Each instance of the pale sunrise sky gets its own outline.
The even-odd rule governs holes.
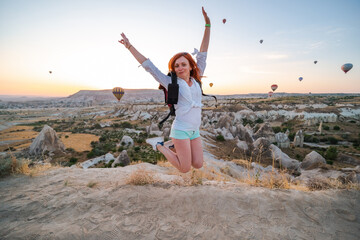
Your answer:
[[[205,25],[200,6],[205,8],[211,20],[211,36],[203,88],[205,93],[214,94],[268,93],[272,84],[278,84],[277,92],[302,93],[360,93],[360,0],[184,0],[180,1],[164,0],[104,0],[100,1],[86,0],[0,0],[0,95],[67,96],[81,90],[111,89],[118,86],[127,89],[157,88],[158,84],[137,62],[128,51],[119,42],[121,32],[125,33],[133,45],[162,71],[166,73],[169,59],[177,52],[193,52],[194,48],[200,48]],[[346,75],[340,68],[345,63],[351,63],[355,66]],[[212,88],[208,87],[210,82],[214,84]],[[303,81],[299,82],[298,77],[303,77]],[[264,40],[263,44],[259,43],[260,38]],[[221,23],[226,17],[227,23]]]

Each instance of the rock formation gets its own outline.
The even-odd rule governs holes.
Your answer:
[[[275,134],[272,128],[268,122],[265,122],[254,135],[255,140],[256,139],[261,137],[265,137],[266,138],[272,143],[276,141],[275,136]]]
[[[113,155],[110,153],[108,153],[106,154],[96,158],[91,159],[81,163],[80,166],[84,169],[86,169],[97,164],[101,162],[104,162],[106,164],[110,162],[110,161],[115,159]]]
[[[302,131],[303,130],[298,130],[296,133],[295,137],[294,138],[293,145],[296,147],[303,147],[304,139],[304,135]]]
[[[300,166],[302,169],[309,170],[313,169],[320,166],[322,164],[326,164],[326,162],[325,158],[320,155],[320,154],[315,151],[312,151],[312,152],[306,155]]]
[[[29,154],[32,155],[40,155],[46,152],[46,151],[50,153],[61,152],[65,151],[65,146],[57,136],[56,132],[50,126],[46,125],[45,125],[42,130],[39,134],[34,140],[30,146],[29,150]]]
[[[115,167],[116,164],[119,164],[121,166],[126,166],[130,164],[130,159],[128,155],[126,150],[123,150],[120,154],[115,160],[112,164],[111,168],[112,167]]]
[[[280,132],[278,133],[276,133],[275,136],[277,144],[278,147],[283,148],[289,148],[290,145],[290,141],[287,134]]]
[[[130,136],[124,135],[121,140],[119,144],[117,144],[118,147],[121,146],[131,147],[134,146],[134,142],[132,138]]]
[[[292,170],[298,170],[300,165],[300,162],[296,160],[291,158],[286,154],[281,151],[278,147],[272,144],[270,147],[271,150],[274,156],[276,162],[278,162],[281,166],[282,167]]]

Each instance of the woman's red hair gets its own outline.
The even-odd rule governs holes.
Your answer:
[[[189,61],[190,66],[192,69],[190,72],[190,76],[194,78],[195,80],[201,84],[201,79],[200,72],[198,68],[197,64],[189,53],[185,52],[180,52],[182,53],[178,53],[171,58],[168,65],[169,71],[174,71],[175,73],[175,61],[179,58],[183,56]]]

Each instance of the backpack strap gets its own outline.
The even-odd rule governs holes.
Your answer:
[[[202,94],[202,96],[213,97],[214,98],[216,102],[215,106],[217,109],[217,99],[215,95],[208,95],[203,93],[202,87],[202,83],[201,82],[196,80],[196,83],[197,81],[200,86]]]

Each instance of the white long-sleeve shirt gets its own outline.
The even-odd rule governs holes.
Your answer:
[[[201,109],[202,105],[201,101],[202,95],[200,86],[195,79],[191,78],[192,83],[191,88],[186,82],[186,81],[178,77],[179,91],[178,103],[174,105],[176,112],[176,116],[171,129],[186,131],[195,131],[199,129],[201,124]],[[167,89],[170,82],[171,84],[171,77],[164,74],[148,59],[141,64],[155,79],[157,81],[163,86]],[[200,75],[203,75],[206,66],[206,62],[207,52],[199,52],[196,56],[197,61],[197,65],[200,71]]]

